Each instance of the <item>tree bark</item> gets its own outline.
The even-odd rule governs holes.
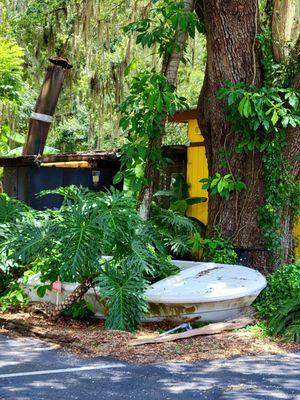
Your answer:
[[[223,109],[223,103],[217,100],[215,96],[218,89],[223,86],[225,81],[236,83],[240,81],[258,86],[262,85],[262,73],[259,62],[259,56],[256,46],[256,36],[259,29],[259,16],[257,0],[250,0],[246,2],[239,0],[203,0],[198,8],[198,15],[204,22],[207,38],[207,63],[204,83],[199,98],[199,125],[204,138],[210,176],[214,176],[216,172],[231,173],[236,178],[240,176],[248,188],[240,193],[234,193],[227,202],[218,196],[209,196],[209,215],[207,231],[208,235],[213,235],[215,225],[220,225],[222,235],[232,240],[236,247],[251,249],[264,249],[258,219],[258,207],[264,203],[264,183],[261,157],[256,151],[251,154],[237,154],[234,150],[236,144],[240,138],[231,130]],[[292,174],[295,178],[299,173],[299,165],[295,160],[295,156],[300,150],[299,128],[287,130],[287,145],[285,151],[285,158],[293,165]],[[282,225],[284,229],[284,236],[281,245],[284,255],[284,261],[288,261],[291,247],[291,209],[287,206],[282,215]],[[270,256],[266,251],[253,251],[250,260],[252,266],[266,272],[271,270],[276,266],[267,264]],[[219,150],[226,150],[225,167]],[[277,46],[276,50],[279,55],[284,53]]]
[[[272,31],[273,53],[276,60],[281,61],[292,55],[299,58],[300,24],[300,3],[295,0],[275,0],[274,5],[272,19]],[[291,166],[291,175],[297,180],[299,180],[300,168],[300,163],[295,160],[300,151],[300,127],[293,128],[289,127],[286,133],[287,145],[284,152],[284,156]],[[288,262],[294,246],[293,233],[293,226],[292,211],[291,206],[287,205],[283,211],[282,220],[283,232],[282,247],[284,254],[284,260]],[[298,72],[291,83],[292,87],[300,90],[300,72]]]
[[[276,60],[279,61],[288,56],[292,48],[294,48],[299,39],[300,27],[300,4],[299,0],[275,0],[274,5],[272,17],[272,31],[273,53]]]
[[[93,285],[93,279],[91,278],[84,281],[84,282],[77,286],[75,290],[59,305],[49,312],[49,315],[50,319],[54,321],[58,319],[63,311],[67,310],[70,306],[81,299]]]
[[[162,74],[165,75],[170,85],[176,85],[176,83],[179,65],[182,58],[187,37],[187,31],[182,31],[178,33],[175,43],[174,49],[171,55],[166,54],[163,60],[162,69]],[[144,175],[148,182],[148,184],[142,187],[139,194],[138,205],[138,211],[140,215],[144,220],[148,220],[150,215],[150,209],[154,191],[154,187],[155,177],[158,173],[153,162],[147,160],[145,167],[145,173]],[[150,151],[162,147],[162,137],[149,139],[149,147]],[[193,12],[195,5],[195,0],[184,0],[184,8],[186,12]]]
[[[262,77],[256,42],[259,20],[259,8],[257,0],[242,1],[238,0],[203,0],[202,5],[199,10],[205,24],[207,43],[207,62],[204,83],[200,94],[198,106],[199,112],[199,124],[204,140],[208,165],[209,175],[214,176],[216,172],[224,173],[231,173],[235,179],[239,177],[245,182],[247,189],[241,192],[234,192],[227,201],[218,196],[209,196],[209,202],[207,235],[212,236],[217,225],[221,228],[221,235],[233,241],[236,247],[251,249],[260,249],[263,251],[252,251],[250,262],[254,267],[264,270],[266,266],[267,253],[263,249],[257,215],[257,208],[264,203],[264,193],[261,156],[256,152],[249,154],[239,154],[234,151],[235,146],[240,138],[231,129],[223,109],[224,103],[216,99],[216,93],[224,84],[226,80],[234,83],[243,82],[260,86]]]

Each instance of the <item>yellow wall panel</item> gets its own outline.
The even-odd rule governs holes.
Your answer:
[[[196,142],[203,141],[203,137],[201,134],[198,124],[197,120],[190,120],[188,123],[188,137],[190,142]]]
[[[299,243],[300,239],[300,219],[297,224],[295,226],[293,232],[294,236],[296,240],[296,244],[297,244],[295,251],[296,255],[296,258],[299,259],[300,257],[300,247]]]
[[[190,187],[190,191],[189,192],[191,197],[208,197],[207,191],[202,189],[202,183],[198,182],[201,179],[208,176],[208,171],[206,158],[205,151],[205,147],[200,145],[201,146],[188,147],[187,154],[187,181]],[[208,202],[193,205],[188,208],[187,214],[196,218],[202,222],[206,224],[208,216]],[[190,143],[196,143],[203,142],[203,137],[200,132],[197,121],[195,120],[190,120],[188,124],[188,135]]]

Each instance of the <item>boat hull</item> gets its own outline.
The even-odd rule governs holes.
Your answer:
[[[168,320],[179,321],[191,318],[198,318],[204,321],[222,321],[235,317],[247,307],[251,305],[260,292],[266,286],[264,277],[261,274],[261,284],[259,289],[256,287],[255,291],[248,290],[247,294],[229,298],[212,299],[199,297],[199,301],[177,302],[173,300],[170,302],[166,296],[164,301],[155,301],[155,295],[151,300],[151,292],[152,288],[147,292],[149,303],[149,313],[145,317],[145,321],[157,321]],[[31,277],[24,287],[24,289],[32,302],[42,302],[56,304],[63,302],[76,287],[77,283],[62,283],[62,292],[58,293],[47,290],[43,298],[39,297],[36,290],[36,286],[40,284],[40,278],[38,274]],[[94,313],[97,318],[105,318],[105,311],[98,299],[99,293],[95,289],[90,289],[83,298],[93,306]],[[183,261],[184,262],[177,261],[173,262],[183,270],[180,274],[186,274],[188,269],[197,267],[199,263]],[[169,282],[171,278],[167,278],[163,281]],[[158,284],[162,286],[162,281]],[[156,284],[151,286],[154,288]],[[216,269],[215,267],[210,270]]]

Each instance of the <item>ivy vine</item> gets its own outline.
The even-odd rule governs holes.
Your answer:
[[[293,209],[298,210],[295,203],[299,201],[298,190],[298,185],[290,174],[291,165],[284,160],[284,150],[286,146],[286,128],[300,126],[299,104],[300,100],[299,91],[291,88],[281,88],[264,86],[260,88],[243,83],[234,84],[227,82],[224,87],[219,90],[217,96],[221,100],[226,99],[226,111],[231,125],[235,132],[239,133],[240,139],[235,149],[236,152],[251,152],[255,150],[262,153],[263,172],[265,188],[265,202],[259,209],[259,221],[264,242],[266,247],[277,260],[281,259],[280,244],[283,234],[283,228],[281,222],[282,214],[285,207],[289,206]]]

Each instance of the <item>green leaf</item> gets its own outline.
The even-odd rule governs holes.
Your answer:
[[[115,184],[115,185],[122,181],[123,177],[123,173],[120,171],[118,171],[115,175],[113,179],[113,184]]]
[[[296,93],[292,92],[288,99],[289,104],[290,104],[296,111],[299,105],[299,99]]]
[[[276,110],[274,110],[271,120],[271,121],[273,125],[274,126],[277,122],[279,118],[278,114]]]
[[[186,199],[186,203],[189,205],[199,204],[207,201],[207,198],[205,197],[191,197]]]
[[[244,103],[243,110],[243,114],[247,119],[251,113],[251,108],[250,99],[249,101],[248,97]]]
[[[218,177],[219,178],[215,178],[211,181],[210,186],[211,188],[215,187],[218,183],[220,178]]]
[[[224,186],[224,183],[221,179],[218,183],[217,188],[217,189],[220,194],[223,190]]]
[[[270,127],[270,123],[269,122],[267,119],[264,119],[262,122],[262,124],[266,131],[268,131],[269,127]]]
[[[149,100],[148,98],[147,104],[150,110],[153,110],[154,108],[154,107],[156,100],[157,96],[156,94],[152,94],[149,96]]]
[[[163,101],[161,96],[160,93],[157,97],[156,105],[158,112],[162,112],[163,108]]]
[[[245,98],[247,97],[243,97],[241,101],[239,103],[238,110],[240,115],[243,116],[244,116],[244,106],[247,99]]]

